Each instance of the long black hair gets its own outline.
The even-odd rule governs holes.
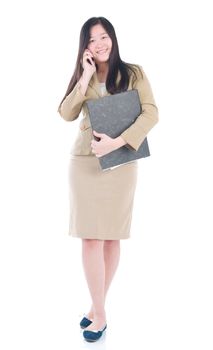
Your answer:
[[[109,68],[107,77],[106,82],[106,88],[109,93],[113,94],[128,90],[127,89],[129,84],[130,74],[133,73],[136,80],[136,73],[134,67],[128,63],[122,61],[120,57],[118,44],[116,34],[113,26],[106,18],[102,17],[92,17],[85,22],[82,27],[80,32],[79,49],[74,72],[72,76],[65,95],[60,103],[59,108],[66,97],[66,96],[70,94],[74,87],[81,77],[83,72],[83,68],[81,62],[84,52],[88,45],[90,37],[90,31],[91,27],[97,24],[101,24],[108,34],[112,41],[112,47],[109,59]],[[120,70],[121,78],[117,86],[116,81],[118,73]],[[97,64],[96,67],[97,70]]]

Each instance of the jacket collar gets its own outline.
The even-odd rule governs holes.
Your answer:
[[[99,80],[98,79],[97,72],[95,71],[89,83],[89,86],[95,91],[98,96],[102,97],[100,86],[99,84],[100,84]],[[116,83],[118,83],[121,77],[120,71],[118,71],[118,75],[116,81]],[[105,95],[106,96],[111,94],[107,92]]]

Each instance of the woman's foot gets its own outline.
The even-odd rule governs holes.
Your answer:
[[[97,331],[103,329],[106,324],[106,317],[105,315],[99,316],[94,315],[93,317],[93,321],[92,321],[91,325],[89,325],[86,329],[86,330],[91,331]]]
[[[90,309],[89,313],[85,314],[85,315],[80,322],[80,326],[82,329],[86,329],[92,322],[93,320],[93,316],[94,314],[91,306],[91,311]]]
[[[93,308],[92,306],[90,310],[86,315],[86,316],[89,320],[93,320],[94,316]]]

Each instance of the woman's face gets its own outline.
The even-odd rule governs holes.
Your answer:
[[[107,62],[109,58],[112,47],[112,41],[111,39],[102,25],[98,24],[91,27],[90,33],[90,37],[88,45],[88,48],[92,54],[96,63],[100,63]]]

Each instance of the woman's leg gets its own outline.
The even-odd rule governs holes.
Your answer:
[[[92,301],[93,307],[93,322],[87,329],[91,330],[96,329],[101,329],[105,325],[106,321],[105,308],[104,310],[105,302],[105,272],[104,251],[103,247],[105,242],[100,240],[86,239],[82,239],[82,257],[85,274],[89,289]]]
[[[120,257],[120,240],[106,240],[104,243],[104,250],[105,270],[105,298],[113,278],[117,269]]]
[[[104,294],[104,298],[106,298],[106,295],[111,283],[117,269],[120,257],[120,240],[106,240],[105,239],[103,248],[104,252],[105,273]],[[87,316],[89,319],[93,319],[93,306],[92,306],[89,313],[88,312]]]

